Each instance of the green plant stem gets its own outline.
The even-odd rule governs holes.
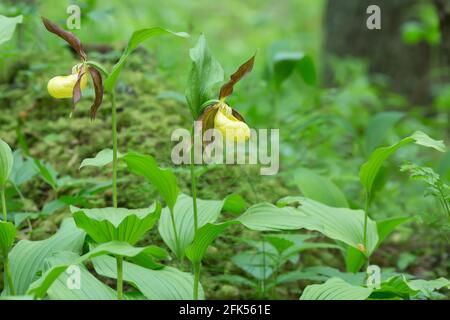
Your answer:
[[[191,184],[191,188],[193,203],[194,226],[194,238],[197,233],[198,225],[198,220],[197,199],[197,184],[194,165],[194,144],[193,142],[191,147],[190,162],[190,166]],[[194,135],[194,128],[192,131]]]
[[[5,253],[4,262],[4,269],[8,284],[9,291],[11,295],[15,295],[15,291],[12,279],[12,275],[11,274],[9,260],[8,253]]]
[[[177,255],[182,253],[179,252],[180,249],[180,246],[179,239],[176,227],[175,217],[174,216],[173,209],[171,208],[169,208],[171,218],[172,226],[174,234],[176,246],[176,249]]]
[[[369,212],[368,214],[370,198],[370,193],[366,192],[365,201],[364,214],[365,212],[364,221],[363,239],[364,249],[365,250],[364,254],[366,257],[366,266],[370,265],[369,264],[369,260],[367,242],[367,234],[368,220]]]
[[[3,216],[3,221],[6,222],[7,222],[7,216],[6,201],[5,192],[5,188],[6,187],[2,186],[1,191],[2,206]]]
[[[12,295],[16,294],[15,293],[14,287],[10,270],[8,252],[3,252],[4,258],[4,270],[8,284],[9,290],[11,294]],[[1,188],[2,212],[3,212],[3,221],[7,223],[7,210],[6,205],[5,188],[3,185]]]
[[[194,272],[194,283],[193,294],[193,298],[194,300],[198,300],[199,285],[200,279],[201,264],[199,263],[195,263],[193,264]]]
[[[113,169],[112,183],[113,185],[113,205],[116,209],[117,207],[117,111],[116,104],[115,91],[113,90],[111,94],[112,110],[112,129],[113,151],[113,165],[112,163]]]
[[[118,300],[122,300],[123,298],[123,257],[121,256],[116,256],[117,270],[117,298]]]

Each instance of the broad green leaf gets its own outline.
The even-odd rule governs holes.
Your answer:
[[[332,278],[339,278],[352,285],[359,285],[357,286],[363,285],[366,277],[366,274],[363,272],[352,273],[348,272],[342,272],[338,269],[327,266],[315,266],[309,267],[304,269],[304,271],[310,273],[314,273],[318,276],[325,277],[325,280]]]
[[[376,248],[380,246],[383,240],[399,225],[411,219],[408,217],[395,217],[382,220],[375,222],[377,223],[378,241]],[[363,265],[365,261],[365,257],[360,251],[353,247],[348,247],[346,255],[346,267],[347,271],[352,272],[358,272]]]
[[[194,239],[193,206],[192,198],[184,194],[180,194],[173,210],[175,221],[175,226],[178,237],[178,245],[177,243],[172,222],[170,211],[167,207],[163,209],[159,223],[158,230],[162,238],[166,244],[176,255],[179,258],[183,257],[185,253],[185,249],[191,244]],[[199,229],[206,224],[215,222],[219,216],[224,207],[235,210],[242,210],[242,206],[238,206],[227,204],[229,197],[227,197],[223,200],[207,200],[197,199],[197,205],[198,227]],[[234,202],[236,198],[233,195],[230,199]]]
[[[411,280],[405,280],[410,288],[415,291],[418,291],[425,295],[427,298],[431,298],[433,293],[438,290],[445,288],[450,289],[450,282],[447,278],[440,277],[440,278],[432,280],[425,280],[421,279]]]
[[[14,225],[10,222],[0,221],[0,248],[3,256],[6,256],[13,245],[16,234],[16,229]]]
[[[250,275],[255,279],[260,280],[268,279],[273,273],[275,271],[276,263],[277,262],[273,256],[259,252],[245,251],[237,254],[231,258],[232,262],[238,267],[243,270]]]
[[[148,155],[143,155],[138,153],[130,152],[123,157],[123,159],[127,164],[129,171],[137,175],[142,176],[151,184],[155,187],[170,209],[173,209],[177,200],[178,195],[180,191],[176,181],[176,178],[171,169],[167,168],[163,169],[158,166],[154,158]]]
[[[307,286],[304,290],[299,300],[364,300],[368,298],[372,292],[372,289],[359,286],[352,285],[339,278],[331,278],[323,284],[316,284]]]
[[[84,242],[85,234],[82,230],[78,229],[72,219],[64,219],[59,230],[56,234],[46,240],[36,241],[22,240],[17,243],[11,251],[9,255],[12,278],[16,294],[21,295],[26,293],[31,283],[37,280],[39,277],[38,273],[44,270],[44,260],[56,252],[61,251],[70,251],[78,254],[81,250]],[[9,291],[7,287],[3,294],[8,294]]]
[[[124,280],[140,291],[147,299],[156,300],[179,300],[192,299],[193,285],[193,275],[183,272],[171,267],[166,267],[160,270],[152,270],[124,261],[123,268],[123,274]],[[102,256],[93,259],[94,268],[97,273],[103,276],[115,279],[117,274],[116,269],[116,262],[114,258],[106,256]],[[200,285],[199,295],[202,300],[204,297],[203,291]]]
[[[23,16],[21,15],[14,17],[8,17],[1,15],[0,16],[0,45],[9,40],[10,40],[14,32],[17,25],[17,24],[22,23],[23,19]]]
[[[365,140],[366,152],[370,153],[383,141],[389,130],[393,128],[396,123],[405,115],[401,112],[391,111],[386,112],[381,112],[377,114],[370,119],[366,129],[365,136]]]
[[[286,51],[282,51],[274,54],[270,62],[270,68],[272,76],[272,79],[277,87],[280,87],[285,80],[291,75],[294,70],[298,70],[299,74],[305,82],[307,84],[312,86],[316,84],[316,73],[314,63],[312,58],[302,52]]]
[[[415,143],[427,147],[433,148],[441,152],[445,152],[445,146],[443,141],[434,140],[429,137],[424,133],[419,131],[417,131],[411,135],[412,136],[407,137],[395,144],[388,147],[384,147],[378,148],[372,153],[367,161],[361,166],[359,176],[360,176],[360,180],[368,195],[370,195],[372,190],[373,184],[378,173],[385,160],[396,151],[403,146],[414,142]]]
[[[91,209],[83,209],[71,207],[74,219],[78,227],[82,229],[95,241],[99,243],[114,241],[120,241],[127,242],[133,245],[148,231],[149,231],[160,217],[161,209],[160,204],[157,202],[149,208],[140,209],[111,208]]]
[[[307,198],[299,197],[287,197],[279,200],[279,205],[284,205],[291,204],[296,205],[296,208],[288,208],[295,211],[307,222],[309,223],[299,227],[317,231],[332,239],[341,241],[352,247],[357,248],[364,243],[363,231],[364,223],[364,211],[360,210],[355,210],[344,208],[337,208],[331,207]],[[369,256],[374,250],[378,241],[378,236],[376,223],[369,218],[367,226],[367,246],[366,251]],[[277,215],[273,219],[277,220]]]
[[[344,207],[348,208],[348,203],[345,196],[339,188],[332,182],[326,178],[317,174],[311,170],[305,169],[297,169],[295,176],[295,182],[303,195],[309,198],[333,207]]]
[[[189,260],[194,264],[201,262],[206,251],[210,244],[219,236],[221,232],[227,228],[232,224],[239,223],[236,221],[229,221],[224,223],[214,224],[208,223],[202,227],[198,229],[197,234],[195,237],[193,242],[186,249],[186,255]]]
[[[0,188],[4,187],[9,178],[13,165],[13,159],[14,161],[13,155],[11,149],[8,144],[1,139],[0,140]]]
[[[86,166],[90,166],[101,167],[105,166],[113,162],[113,150],[111,149],[103,149],[93,158],[87,158],[83,160],[79,168],[81,169],[82,168]],[[120,158],[124,156],[118,152],[117,156],[119,160]]]
[[[51,267],[47,269],[45,273],[36,281],[31,284],[27,294],[33,295],[39,298],[43,298],[47,291],[62,274],[71,266],[78,266],[88,259],[103,255],[109,255],[129,257],[134,257],[144,252],[151,252],[153,248],[142,247],[140,248],[134,247],[126,242],[113,241],[98,245],[82,256],[79,256],[73,253],[64,252],[64,254],[54,258],[51,263]]]
[[[267,289],[277,285],[303,280],[316,281],[324,281],[328,278],[327,277],[318,275],[316,273],[307,271],[301,271],[295,270],[297,271],[292,271],[283,273],[276,277],[276,279],[268,284]]]
[[[9,179],[10,182],[16,186],[19,186],[24,183],[30,181],[34,177],[35,177],[38,172],[33,160],[34,159],[28,158],[23,158],[21,150],[17,150],[13,152],[14,162],[12,169]]]
[[[117,293],[112,289],[91,274],[82,264],[78,269],[66,269],[53,283],[47,292],[48,298],[51,300],[117,300]],[[80,287],[79,289],[75,288],[73,289],[69,288],[68,284],[71,280],[69,271],[76,272],[72,270],[79,270]]]
[[[308,217],[289,207],[281,208],[269,203],[260,203],[250,207],[240,216],[236,220],[242,223],[246,227],[252,230],[259,231],[270,231],[293,230],[304,228],[309,229],[313,229],[319,222],[317,219]]]
[[[203,103],[210,99],[211,90],[214,86],[216,84],[222,81],[224,77],[224,73],[220,64],[213,56],[206,42],[205,36],[202,34],[194,47],[190,51],[190,57],[193,62],[189,76],[187,88],[185,93],[187,102],[194,119],[197,119],[201,112],[201,107]]]
[[[378,246],[381,245],[382,241],[391,233],[393,232],[395,228],[411,219],[411,217],[392,217],[394,218],[389,218],[377,221],[377,227],[379,239],[378,244]]]
[[[141,43],[150,38],[155,36],[167,34],[172,35],[179,37],[186,38],[190,36],[184,32],[174,32],[163,28],[157,27],[153,27],[135,31],[130,38],[126,48],[122,54],[120,59],[114,66],[111,72],[104,82],[104,86],[105,90],[111,92],[115,87],[117,80],[126,61],[128,57]]]
[[[406,299],[404,300],[410,299],[411,296],[415,295],[415,292],[408,286],[406,281],[403,275],[396,275],[382,282],[380,288],[374,290],[371,295],[369,299],[385,299],[383,300],[392,299]]]
[[[42,162],[38,159],[37,158],[33,158],[36,168],[40,175],[43,180],[47,183],[55,190],[58,188],[58,182],[57,173],[54,169],[50,164],[46,164]]]
[[[297,65],[297,69],[300,75],[305,83],[310,86],[315,86],[317,82],[317,79],[316,70],[313,58],[309,55],[305,55],[303,58],[298,61]]]

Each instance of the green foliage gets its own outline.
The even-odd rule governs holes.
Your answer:
[[[213,56],[206,42],[206,37],[202,34],[194,47],[190,51],[190,56],[192,61],[192,65],[188,80],[188,84],[185,93],[188,106],[194,119],[197,119],[201,112],[202,105],[211,98],[211,91],[214,86],[215,85],[223,80],[224,74],[223,70],[220,64]]]
[[[419,145],[435,149],[441,152],[445,152],[445,147],[442,141],[433,140],[424,133],[419,131],[417,131],[410,136],[401,140],[397,143],[392,145],[393,146],[379,148],[374,151],[366,162],[361,166],[360,173],[360,180],[368,195],[372,193],[373,184],[384,161],[400,148],[413,142]]]
[[[310,170],[301,168],[303,169],[297,169],[295,179],[296,183],[303,195],[311,199],[325,204],[330,206],[339,207],[348,207],[348,202],[341,190],[332,182],[326,178],[317,174]]]
[[[135,31],[130,38],[127,46],[122,54],[120,59],[114,66],[112,70],[108,76],[105,80],[104,85],[105,90],[111,92],[115,88],[117,80],[122,70],[129,55],[143,42],[148,39],[158,35],[170,34],[179,37],[186,38],[190,36],[184,32],[175,32],[165,29],[158,27],[152,27],[154,28],[143,29]]]
[[[16,28],[17,24],[21,24],[23,20],[23,16],[21,15],[14,17],[8,17],[1,15],[0,16],[0,45],[5,42],[11,39]]]
[[[127,242],[133,245],[140,240],[145,233],[152,228],[160,216],[161,210],[160,204],[157,202],[149,208],[145,209],[106,208],[98,209],[83,209],[71,207],[74,219],[78,227],[82,229],[95,241],[99,243],[114,241],[122,241]]]
[[[331,278],[323,284],[317,285],[311,285],[306,287],[299,300],[364,300],[368,298],[372,292],[372,289],[359,286],[352,285],[339,278]]]
[[[132,152],[125,154],[123,159],[126,163],[129,170],[136,175],[143,176],[151,184],[156,188],[170,209],[173,210],[179,193],[179,189],[176,180],[176,178],[173,173],[169,168],[160,168],[157,164],[154,158],[150,156]]]
[[[0,139],[0,188],[4,188],[7,181],[8,181],[13,165],[13,159],[14,161],[13,155],[11,149],[7,143]]]
[[[51,237],[45,240],[38,241],[20,240],[17,244],[11,251],[9,255],[12,277],[15,290],[15,294],[20,295],[25,294],[33,282],[39,279],[39,275],[44,269],[45,260],[53,254],[59,251],[68,251],[76,253],[80,253],[84,241],[85,235],[83,231],[76,228],[73,219],[67,219],[63,221],[58,232]],[[8,286],[4,290],[4,295],[9,293]]]
[[[175,228],[173,228],[172,219],[170,212],[170,208],[167,207],[162,210],[161,217],[159,223],[158,230],[162,238],[168,247],[175,253],[178,258],[182,258],[185,254],[186,248],[191,244],[194,239],[194,229],[191,223],[193,219],[193,205],[192,198],[180,193],[173,209],[174,215],[174,222]],[[230,207],[227,203],[230,198],[228,197],[223,200],[207,200],[197,199],[198,217],[198,225],[200,230],[205,224],[215,222],[218,218],[224,206],[230,208]],[[234,207],[235,212],[240,212],[243,208],[239,206]],[[175,230],[177,235],[175,237]]]

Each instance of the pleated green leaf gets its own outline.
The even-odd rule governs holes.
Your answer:
[[[227,228],[231,225],[239,222],[235,221],[229,221],[222,223],[214,224],[208,223],[202,227],[198,229],[197,234],[192,244],[186,248],[186,255],[193,264],[201,262],[206,251],[210,244]]]
[[[129,55],[144,41],[152,37],[166,34],[184,38],[190,37],[187,33],[183,32],[175,32],[165,29],[158,27],[153,27],[135,31],[130,38],[127,46],[122,55],[120,59],[114,66],[111,72],[105,80],[104,85],[105,90],[111,92],[115,87],[116,83],[121,71],[124,66]]]
[[[124,261],[123,268],[123,274],[124,280],[140,291],[147,299],[154,300],[185,300],[192,299],[193,285],[193,277],[190,273],[183,272],[171,267],[165,267],[159,270],[152,270]],[[117,275],[116,268],[116,262],[114,258],[106,256],[102,256],[93,259],[94,268],[97,273],[103,276],[115,279]],[[203,290],[200,285],[199,296],[202,300],[204,296]]]
[[[87,158],[83,160],[79,168],[81,169],[82,168],[86,166],[90,166],[101,167],[105,166],[113,162],[113,150],[111,149],[104,149],[97,153],[97,155],[93,158]],[[117,156],[119,160],[123,156],[122,154],[118,152]]]
[[[248,209],[242,216],[237,219],[250,229],[263,231],[268,230],[284,230],[305,229],[317,231],[332,239],[344,242],[348,245],[357,248],[363,243],[363,236],[364,214],[363,210],[355,210],[344,208],[334,208],[304,197],[288,197],[280,199],[278,203],[282,208],[277,207],[270,204],[258,204]],[[372,253],[378,241],[378,236],[376,223],[368,218],[367,249],[368,254]],[[292,205],[295,207],[288,207],[285,205]]]
[[[93,239],[98,243],[103,243],[113,241],[118,241],[127,242],[133,245],[149,230],[150,230],[159,218],[161,211],[160,203],[156,202],[150,208],[140,209],[113,208],[89,209],[83,209],[71,207],[74,219],[78,227],[82,229]]]
[[[180,192],[177,183],[176,178],[172,171],[168,168],[164,169],[159,167],[154,158],[149,155],[145,155],[133,152],[129,152],[122,158],[127,164],[129,171],[137,175],[142,176],[151,184],[155,187],[169,208],[173,209],[179,193]]]
[[[424,133],[416,130],[411,136],[407,137],[395,144],[388,147],[377,148],[370,156],[368,160],[361,166],[359,176],[360,176],[360,180],[368,195],[371,194],[374,182],[377,175],[384,162],[395,152],[402,147],[411,143],[415,143],[419,145],[435,149],[441,152],[445,152],[445,146],[442,140],[435,140],[431,138]]]
[[[304,290],[299,300],[364,300],[368,298],[372,292],[372,289],[354,285],[349,284],[343,280],[339,278],[331,278],[322,284],[316,284],[307,286]]]
[[[297,169],[295,175],[294,179],[296,184],[304,196],[309,198],[320,202],[330,206],[337,207],[348,207],[348,203],[346,198],[342,191],[330,180],[322,176],[315,173],[314,171],[303,168],[301,169]]]
[[[40,278],[31,284],[27,294],[32,295],[38,298],[43,298],[49,289],[57,279],[61,278],[62,274],[69,268],[75,266],[81,266],[84,261],[99,256],[106,255],[110,255],[128,257],[135,257],[145,252],[151,255],[155,250],[154,246],[148,247],[142,247],[138,248],[133,246],[126,242],[113,241],[98,245],[82,256],[79,256],[73,253],[62,252],[57,252],[55,256],[50,257],[45,261],[51,265]]]
[[[13,155],[11,149],[8,144],[1,139],[0,140],[0,187],[4,187],[4,186],[8,180],[13,166]]]
[[[376,248],[380,246],[382,242],[395,228],[406,221],[410,220],[410,217],[395,217],[377,221],[378,242]],[[353,247],[348,247],[346,254],[346,267],[347,271],[352,272],[358,272],[361,268],[366,260],[364,255],[357,249]]]
[[[185,96],[193,118],[196,119],[200,116],[202,109],[202,105],[212,97],[211,92],[214,86],[223,80],[224,76],[224,72],[219,62],[213,56],[207,44],[205,36],[201,34],[196,44],[190,51],[190,56],[192,61],[192,65],[188,80],[188,85],[186,89]]]
[[[44,260],[59,251],[69,251],[79,254],[84,243],[85,233],[76,227],[73,219],[69,218],[64,220],[58,232],[51,237],[45,240],[38,241],[20,240],[17,244],[11,251],[9,255],[12,278],[13,284],[17,295],[22,295],[26,293],[30,285],[39,278],[39,273],[44,270]],[[9,294],[9,290],[7,286],[3,294]]]
[[[175,225],[178,237],[178,243],[177,243],[172,222],[170,211],[167,207],[163,209],[159,223],[158,230],[162,238],[168,247],[180,258],[184,256],[186,247],[193,242],[194,237],[193,212],[193,203],[192,198],[184,194],[180,194],[177,200],[173,211],[175,220]],[[207,200],[197,199],[198,219],[198,227],[201,228],[204,224],[215,222],[219,216],[224,207],[237,213],[244,209],[243,205],[236,205],[236,196],[230,196],[222,200]],[[231,203],[227,203],[229,198]]]
[[[13,223],[9,222],[0,221],[0,248],[3,255],[3,257],[7,255],[14,242],[15,237],[16,233],[16,229]]]

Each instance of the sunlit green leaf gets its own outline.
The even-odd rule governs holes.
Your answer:
[[[93,239],[98,243],[114,241],[120,241],[127,242],[134,245],[148,230],[150,230],[159,218],[161,211],[160,203],[156,202],[152,207],[144,209],[106,208],[96,209],[83,209],[71,207],[74,219],[78,227],[82,229]]]
[[[105,90],[111,92],[115,86],[122,69],[123,68],[128,57],[142,42],[154,36],[162,35],[166,34],[173,35],[179,37],[186,38],[190,36],[184,32],[174,32],[163,28],[157,27],[153,27],[151,28],[143,29],[135,31],[132,35],[120,59],[114,66],[111,72],[104,82],[104,86]]]
[[[368,298],[372,292],[372,289],[359,286],[352,285],[339,278],[331,278],[323,284],[319,284],[311,285],[307,286],[301,295],[300,300],[364,300]]]
[[[132,152],[128,152],[123,158],[127,165],[130,172],[143,177],[151,184],[155,187],[169,208],[173,209],[179,193],[180,192],[177,183],[176,178],[170,168],[160,168],[152,156]]]
[[[193,62],[192,65],[188,80],[188,85],[185,93],[187,102],[194,119],[197,119],[201,112],[201,107],[205,101],[211,99],[211,90],[215,85],[223,80],[224,76],[223,70],[220,64],[213,56],[206,42],[205,36],[202,34],[194,47],[190,51],[190,56]]]
[[[368,160],[361,166],[359,176],[360,176],[360,180],[366,191],[370,196],[372,189],[373,185],[376,177],[381,167],[386,159],[396,151],[400,148],[404,146],[413,142],[417,144],[435,149],[441,152],[445,152],[445,146],[442,140],[433,140],[423,132],[417,131],[417,132],[393,145],[386,147],[377,148],[370,156]]]
[[[298,187],[303,194],[307,197],[333,207],[348,207],[348,203],[345,196],[339,188],[332,182],[326,178],[317,174],[311,170],[305,169],[297,169],[295,175],[295,181]]]
[[[0,16],[0,45],[5,42],[11,39],[12,36],[16,28],[17,24],[22,23],[23,19],[23,16],[21,15],[14,17],[8,17],[1,15]]]
[[[5,186],[6,182],[8,181],[13,165],[13,159],[14,161],[13,155],[11,149],[8,144],[1,139],[0,140],[0,188]]]

